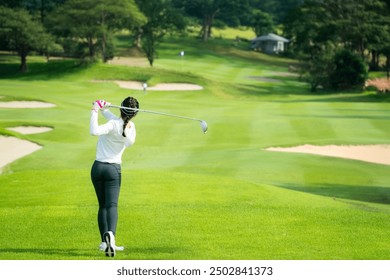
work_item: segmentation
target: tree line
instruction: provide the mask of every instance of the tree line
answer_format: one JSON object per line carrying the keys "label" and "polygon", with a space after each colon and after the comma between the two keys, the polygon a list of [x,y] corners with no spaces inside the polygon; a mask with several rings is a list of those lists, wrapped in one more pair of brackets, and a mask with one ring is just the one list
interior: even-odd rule
{"label": "tree line", "polygon": [[114,36],[118,30],[129,30],[133,38],[132,44],[142,48],[150,64],[153,65],[158,45],[167,33],[178,32],[185,34],[188,26],[200,26],[199,39],[207,42],[212,36],[213,27],[250,27],[257,36],[273,32],[288,38],[290,43],[285,54],[302,61],[302,75],[310,84],[313,91],[320,87],[338,89],[353,87],[362,88],[369,69],[390,71],[390,0],[236,0],[0,0],[0,49],[16,51],[21,60],[20,71],[27,71],[26,57],[34,50],[46,55],[57,54],[81,58],[87,61],[101,60],[105,62],[113,58],[115,52]]}
{"label": "tree line", "polygon": [[390,0],[362,0],[358,1],[352,0],[310,0],[304,2],[295,9],[291,11],[285,21],[284,26],[285,35],[293,39],[289,50],[302,61],[305,69],[304,76],[314,92],[320,86],[331,89],[341,89],[354,88],[361,89],[364,85],[369,70],[386,70],[389,77],[390,63]]}

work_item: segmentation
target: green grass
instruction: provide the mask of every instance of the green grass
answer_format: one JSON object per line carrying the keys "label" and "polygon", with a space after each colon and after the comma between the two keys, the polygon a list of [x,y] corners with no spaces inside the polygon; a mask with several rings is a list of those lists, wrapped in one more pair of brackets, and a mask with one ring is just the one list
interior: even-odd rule
{"label": "green grass", "polygon": [[[354,93],[310,94],[308,86],[294,77],[285,75],[291,60],[250,52],[241,47],[234,47],[229,40],[215,39],[205,45],[195,40],[170,38],[160,46],[159,57],[154,68],[137,68],[99,64],[82,67],[71,60],[46,62],[38,57],[31,58],[30,73],[22,75],[15,73],[17,61],[7,55],[0,56],[0,94],[8,100],[37,100],[55,103],[58,107],[47,109],[0,109],[0,133],[26,139],[44,145],[42,149],[7,166],[0,178],[0,214],[3,224],[0,259],[106,259],[96,248],[100,243],[96,221],[97,203],[89,175],[95,152],[96,138],[89,135],[89,109],[93,100],[103,98],[117,105],[127,95],[136,96],[142,108],[202,118],[208,122],[209,132],[204,136],[198,123],[140,113],[135,120],[137,127],[137,143],[125,152],[123,159],[123,180],[119,207],[118,242],[127,248],[116,255],[120,259],[390,259],[390,211],[389,166],[311,155],[268,152],[263,149],[272,146],[292,146],[302,144],[389,144],[389,99],[370,93]],[[190,82],[203,85],[204,91],[162,92],[144,92],[122,89],[113,83],[95,83],[95,79],[122,79],[146,81],[151,84],[162,82]],[[6,129],[18,125],[43,125],[53,127],[52,131],[40,134],[23,135]],[[187,52],[182,62],[176,53],[183,49]]]}

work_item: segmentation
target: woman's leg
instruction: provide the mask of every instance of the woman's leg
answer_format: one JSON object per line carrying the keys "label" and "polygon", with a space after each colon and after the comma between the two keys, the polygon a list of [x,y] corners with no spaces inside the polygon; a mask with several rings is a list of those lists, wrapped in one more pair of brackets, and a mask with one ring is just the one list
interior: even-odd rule
{"label": "woman's leg", "polygon": [[104,164],[103,164],[99,162],[95,161],[92,167],[91,174],[91,179],[93,183],[99,206],[98,213],[97,217],[99,230],[102,242],[104,241],[103,236],[104,233],[108,230],[107,219],[107,212],[105,206],[105,200],[106,202],[105,193],[105,183],[103,173],[104,175]]}
{"label": "woman's leg", "polygon": [[107,230],[112,231],[115,235],[117,227],[118,217],[118,203],[120,190],[121,180],[121,169],[120,165],[116,164],[110,164],[106,174],[105,187],[105,207],[107,215]]}
{"label": "woman's leg", "polygon": [[121,181],[121,168],[119,164],[115,164],[103,163],[95,161],[91,171],[91,176],[99,204],[98,219],[99,229],[102,240],[104,242],[103,234],[108,231],[112,231],[115,235],[116,231],[118,218],[118,203]]}

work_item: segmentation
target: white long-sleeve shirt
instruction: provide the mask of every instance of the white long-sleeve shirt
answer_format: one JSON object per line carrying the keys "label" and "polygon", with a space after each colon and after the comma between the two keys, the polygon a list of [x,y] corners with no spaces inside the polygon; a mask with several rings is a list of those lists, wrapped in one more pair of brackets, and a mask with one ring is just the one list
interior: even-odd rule
{"label": "white long-sleeve shirt", "polygon": [[96,160],[101,162],[114,163],[121,164],[122,160],[122,155],[126,147],[132,146],[135,142],[136,134],[135,124],[131,121],[129,121],[130,127],[125,128],[125,133],[126,137],[122,136],[123,127],[124,121],[113,114],[109,110],[105,110],[101,111],[103,116],[109,121],[102,125],[98,126],[98,112],[91,110],[90,125],[90,131],[91,135],[95,136],[99,136],[96,151]]}

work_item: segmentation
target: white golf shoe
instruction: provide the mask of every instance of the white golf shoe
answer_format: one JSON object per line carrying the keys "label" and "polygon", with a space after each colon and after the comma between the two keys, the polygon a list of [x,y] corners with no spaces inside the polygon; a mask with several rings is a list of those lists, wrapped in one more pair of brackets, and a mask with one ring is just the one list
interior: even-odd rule
{"label": "white golf shoe", "polygon": [[116,246],[115,244],[115,250],[118,251],[124,251],[124,246]]}
{"label": "white golf shoe", "polygon": [[[105,242],[101,242],[101,244],[99,246],[99,250],[101,251],[105,251],[107,247],[107,243]],[[124,251],[124,246],[116,246],[115,244],[115,250],[118,251]]]}
{"label": "white golf shoe", "polygon": [[108,257],[114,257],[116,253],[115,248],[115,237],[112,231],[109,231],[104,233],[103,238],[104,239],[106,243],[105,254]]}
{"label": "white golf shoe", "polygon": [[107,247],[107,243],[105,242],[101,242],[101,244],[99,246],[99,250],[101,251],[105,251],[105,250]]}

